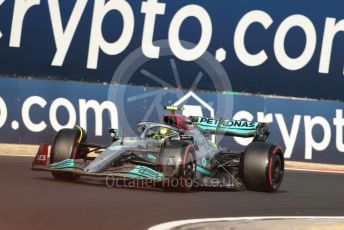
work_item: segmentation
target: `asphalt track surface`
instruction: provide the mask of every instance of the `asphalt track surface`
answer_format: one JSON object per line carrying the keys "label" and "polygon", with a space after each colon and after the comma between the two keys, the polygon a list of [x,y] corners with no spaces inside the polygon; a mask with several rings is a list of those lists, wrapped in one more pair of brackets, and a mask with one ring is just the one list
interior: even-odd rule
{"label": "asphalt track surface", "polygon": [[32,158],[26,157],[10,157],[0,156],[0,229],[21,229],[25,230],[32,229],[39,230],[60,229],[146,229],[151,226],[170,221],[185,219],[225,217],[254,216],[279,216],[283,215],[298,216],[335,216],[344,215],[344,174],[336,174],[287,171],[280,192],[272,194],[244,191],[216,191],[202,190],[189,193],[163,192],[158,189],[143,189],[109,188],[105,186],[103,181],[84,178],[77,183],[56,181],[49,173],[41,172],[32,172],[30,169]]}

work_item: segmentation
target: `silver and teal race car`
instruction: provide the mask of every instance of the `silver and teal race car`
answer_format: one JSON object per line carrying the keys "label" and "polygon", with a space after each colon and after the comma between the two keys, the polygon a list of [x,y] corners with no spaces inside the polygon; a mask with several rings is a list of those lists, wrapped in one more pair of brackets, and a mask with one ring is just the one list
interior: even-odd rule
{"label": "silver and teal race car", "polygon": [[[151,181],[156,185],[168,190],[189,191],[193,188],[202,187],[241,189],[245,188],[254,191],[274,192],[279,189],[284,175],[284,158],[282,149],[278,146],[265,142],[270,134],[266,123],[197,117],[186,117],[178,113],[182,108],[171,106],[165,108],[170,111],[163,118],[163,123],[142,121],[137,123],[138,137],[119,137],[116,130],[110,129],[113,140],[112,144],[105,146],[94,144],[88,142],[86,132],[78,126],[73,129],[64,129],[58,132],[48,153],[48,145],[41,145],[32,165],[32,170],[39,171],[50,171],[55,178],[63,180],[77,180],[82,176],[114,178],[115,180],[140,182]],[[211,141],[211,135],[220,135],[253,138],[252,142],[242,151],[238,152],[226,147],[221,147]]]}

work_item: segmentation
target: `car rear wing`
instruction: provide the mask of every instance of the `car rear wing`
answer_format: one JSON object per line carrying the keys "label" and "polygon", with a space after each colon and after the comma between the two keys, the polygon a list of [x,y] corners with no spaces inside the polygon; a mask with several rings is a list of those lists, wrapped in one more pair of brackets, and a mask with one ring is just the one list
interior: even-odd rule
{"label": "car rear wing", "polygon": [[191,117],[196,126],[202,131],[217,135],[233,136],[244,137],[254,137],[256,141],[265,141],[269,135],[267,123],[257,122],[253,121],[237,120],[230,120],[222,119],[218,120],[213,118],[199,117]]}

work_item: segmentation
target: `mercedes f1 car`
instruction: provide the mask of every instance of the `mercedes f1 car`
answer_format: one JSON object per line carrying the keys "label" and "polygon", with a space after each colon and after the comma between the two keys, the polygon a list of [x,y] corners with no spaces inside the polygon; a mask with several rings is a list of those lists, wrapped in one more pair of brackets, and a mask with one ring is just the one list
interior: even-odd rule
{"label": "mercedes f1 car", "polygon": [[[165,108],[170,111],[163,118],[163,122],[138,122],[137,127],[139,135],[135,137],[119,137],[116,130],[110,128],[110,133],[113,139],[113,143],[107,146],[88,143],[85,130],[79,127],[72,129],[64,129],[58,132],[51,146],[49,154],[48,145],[41,145],[32,165],[32,170],[41,171],[50,171],[55,178],[63,180],[77,180],[80,176],[103,177],[111,176],[117,180],[132,181],[152,180],[167,190],[174,189],[181,191],[189,191],[195,187],[245,188],[252,191],[274,192],[279,189],[284,175],[284,154],[280,147],[266,142],[269,135],[268,127],[266,123],[220,119],[201,117],[187,117],[179,114],[182,108],[171,106]],[[227,147],[221,147],[211,141],[211,135],[220,135],[253,138],[253,140],[244,150],[239,152],[233,151]]]}

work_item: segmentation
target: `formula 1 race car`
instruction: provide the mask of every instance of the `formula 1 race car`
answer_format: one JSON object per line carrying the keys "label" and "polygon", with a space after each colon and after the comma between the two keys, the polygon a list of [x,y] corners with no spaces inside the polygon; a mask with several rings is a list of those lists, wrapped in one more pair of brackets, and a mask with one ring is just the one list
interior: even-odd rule
{"label": "formula 1 race car", "polygon": [[[48,154],[48,145],[41,145],[32,165],[32,170],[41,171],[50,171],[55,178],[65,180],[77,180],[80,176],[109,177],[125,181],[137,181],[152,180],[167,190],[189,191],[194,187],[215,187],[239,189],[244,188],[255,191],[274,192],[280,187],[284,173],[284,157],[282,149],[278,146],[266,143],[269,133],[266,123],[207,118],[203,117],[186,117],[177,113],[183,108],[171,106],[164,108],[170,111],[163,118],[163,123],[145,121],[137,123],[138,137],[118,137],[117,130],[109,129],[113,139],[112,145],[105,146],[88,143],[85,131],[79,127],[72,129],[64,129],[58,132]],[[244,137],[253,137],[253,141],[241,152],[234,152],[227,148],[218,146],[210,140],[210,135],[220,135]],[[100,155],[91,157],[89,153],[96,153]]]}

